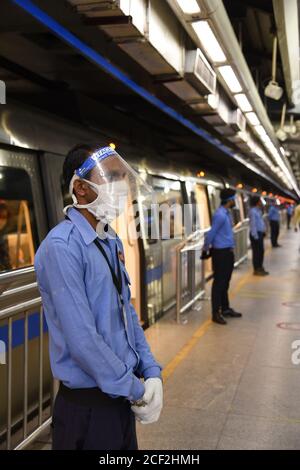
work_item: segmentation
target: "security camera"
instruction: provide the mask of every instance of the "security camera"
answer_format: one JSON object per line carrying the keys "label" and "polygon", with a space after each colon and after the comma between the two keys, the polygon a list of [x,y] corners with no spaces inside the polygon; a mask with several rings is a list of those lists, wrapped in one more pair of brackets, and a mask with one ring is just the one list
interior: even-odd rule
{"label": "security camera", "polygon": [[279,86],[277,82],[271,80],[267,86],[266,87],[264,92],[265,96],[278,101],[282,96],[283,94],[283,88]]}

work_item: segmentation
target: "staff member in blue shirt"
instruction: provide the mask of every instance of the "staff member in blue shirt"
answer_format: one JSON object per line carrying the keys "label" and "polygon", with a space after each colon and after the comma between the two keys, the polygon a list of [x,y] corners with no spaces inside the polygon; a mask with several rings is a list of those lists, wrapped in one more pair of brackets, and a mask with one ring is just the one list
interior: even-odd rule
{"label": "staff member in blue shirt", "polygon": [[235,191],[229,188],[222,190],[220,194],[221,200],[221,206],[216,211],[213,217],[211,230],[206,235],[203,250],[203,258],[205,258],[205,254],[211,247],[212,256],[213,272],[212,297],[212,320],[216,323],[224,325],[227,323],[224,317],[240,317],[243,315],[235,311],[230,307],[228,296],[228,290],[234,266],[234,246],[235,244],[233,230],[233,225],[230,211],[235,205]]}
{"label": "staff member in blue shirt", "polygon": [[288,231],[290,229],[290,225],[292,217],[294,213],[294,206],[293,204],[289,204],[287,207],[286,214],[287,212],[287,227]]}
{"label": "staff member in blue shirt", "polygon": [[52,229],[37,251],[35,266],[45,314],[49,330],[49,340],[51,367],[54,377],[61,382],[53,413],[53,450],[73,449],[80,450],[133,450],[137,448],[135,418],[145,424],[157,421],[162,407],[162,393],[161,368],[152,356],[136,313],[130,301],[129,278],[123,262],[123,249],[121,241],[108,224],[124,210],[130,194],[134,198],[134,192],[141,182],[138,176],[116,152],[109,147],[101,148],[88,145],[77,145],[66,157],[63,169],[63,176],[73,198],[73,206],[66,209],[67,219]]}
{"label": "staff member in blue shirt", "polygon": [[270,274],[263,268],[264,254],[264,238],[266,230],[265,224],[262,213],[262,202],[259,196],[253,196],[250,201],[251,208],[249,212],[250,224],[250,238],[252,250],[252,259],[254,271],[254,275],[260,276],[264,276]]}
{"label": "staff member in blue shirt", "polygon": [[278,244],[278,240],[280,228],[280,212],[275,200],[271,200],[271,202],[268,213],[268,217],[270,225],[271,237],[271,241],[272,247],[276,248],[282,246]]}

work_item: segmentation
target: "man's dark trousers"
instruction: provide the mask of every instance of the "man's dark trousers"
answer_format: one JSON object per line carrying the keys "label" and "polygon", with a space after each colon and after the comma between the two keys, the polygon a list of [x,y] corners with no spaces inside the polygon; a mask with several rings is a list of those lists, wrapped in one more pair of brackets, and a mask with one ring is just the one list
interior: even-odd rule
{"label": "man's dark trousers", "polygon": [[112,398],[105,394],[99,389],[78,389],[72,390],[61,385],[55,401],[52,423],[52,446],[53,450],[137,450],[137,443],[135,421],[135,417],[131,409],[130,403],[124,398]]}
{"label": "man's dark trousers", "polygon": [[279,222],[277,221],[270,221],[271,238],[271,242],[273,247],[278,245],[279,227],[280,229]]}
{"label": "man's dark trousers", "polygon": [[228,292],[230,281],[232,274],[234,266],[234,252],[232,248],[217,249],[213,248],[212,251],[213,277],[212,292],[212,309],[213,315],[217,314],[221,311],[223,312],[229,309],[229,305]]}
{"label": "man's dark trousers", "polygon": [[262,232],[258,232],[258,239],[255,239],[251,234],[250,236],[252,251],[252,259],[254,271],[255,271],[259,270],[263,268],[264,252],[264,233]]}

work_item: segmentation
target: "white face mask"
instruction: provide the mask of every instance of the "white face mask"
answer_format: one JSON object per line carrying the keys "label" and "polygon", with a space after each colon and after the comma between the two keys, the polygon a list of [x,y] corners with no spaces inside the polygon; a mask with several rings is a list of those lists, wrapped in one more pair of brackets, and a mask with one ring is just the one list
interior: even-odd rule
{"label": "white face mask", "polygon": [[106,183],[99,185],[95,183],[85,180],[95,191],[97,195],[96,199],[90,203],[82,205],[78,204],[75,196],[73,194],[74,207],[81,209],[85,208],[94,215],[96,219],[108,223],[112,222],[115,219],[123,212],[126,206],[128,197],[128,187],[126,181],[123,180],[115,181],[111,183]]}

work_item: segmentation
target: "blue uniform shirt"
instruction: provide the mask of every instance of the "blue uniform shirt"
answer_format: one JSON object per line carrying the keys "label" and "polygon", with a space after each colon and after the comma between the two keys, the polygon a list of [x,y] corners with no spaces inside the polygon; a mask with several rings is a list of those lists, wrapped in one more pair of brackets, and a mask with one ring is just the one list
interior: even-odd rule
{"label": "blue uniform shirt", "polygon": [[290,205],[287,207],[287,211],[288,215],[293,215],[294,210],[294,206]]}
{"label": "blue uniform shirt", "polygon": [[274,205],[271,205],[269,209],[268,214],[269,221],[275,221],[279,222],[280,220],[280,215],[278,207]]}
{"label": "blue uniform shirt", "polygon": [[265,224],[262,213],[261,209],[257,207],[252,207],[249,212],[250,224],[250,234],[256,239],[258,239],[258,232],[263,232],[263,234],[266,230]]}
{"label": "blue uniform shirt", "polygon": [[113,267],[119,261],[122,272],[123,284],[122,288],[125,307],[125,322],[117,289],[113,283],[110,270],[102,254],[93,242],[97,238],[97,234],[85,218],[76,209],[72,208],[68,212],[69,220],[63,221],[53,229],[39,247],[35,259],[35,267],[45,315],[49,330],[50,358],[53,375],[70,388],[86,388],[97,387],[111,396],[123,396],[131,400],[139,399],[144,394],[144,386],[137,376],[147,378],[160,376],[161,368],[153,358],[134,309],[130,301],[129,278],[123,263],[116,259],[116,243],[119,250],[124,251],[119,237],[101,242]]}
{"label": "blue uniform shirt", "polygon": [[216,249],[233,248],[235,244],[233,230],[232,225],[232,220],[231,216],[230,211],[223,206],[218,208],[213,216],[211,230],[207,233],[205,238],[204,249],[207,249],[211,246]]}

